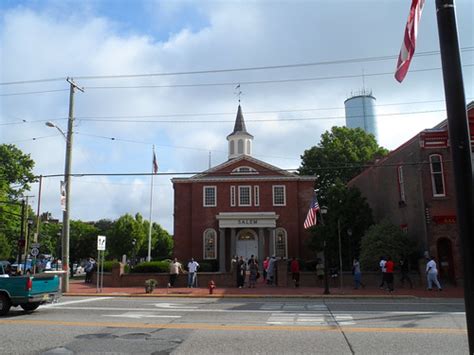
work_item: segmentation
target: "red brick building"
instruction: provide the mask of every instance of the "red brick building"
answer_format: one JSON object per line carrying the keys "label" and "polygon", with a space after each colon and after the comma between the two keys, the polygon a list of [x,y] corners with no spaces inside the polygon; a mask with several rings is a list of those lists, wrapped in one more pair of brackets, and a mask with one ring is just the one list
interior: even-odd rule
{"label": "red brick building", "polygon": [[248,258],[254,254],[260,262],[267,256],[274,254],[284,258],[294,256],[304,258],[311,258],[311,253],[307,250],[305,242],[310,234],[304,230],[303,225],[312,197],[315,178],[296,175],[252,157],[253,136],[247,132],[240,104],[239,106],[233,132],[227,136],[228,144],[228,161],[189,178],[178,178],[172,179],[174,190],[174,254],[181,260],[187,260],[192,257],[198,260],[218,260],[220,272],[229,270],[232,254]]}
{"label": "red brick building", "polygon": [[[433,128],[424,130],[402,145],[349,182],[349,186],[353,186],[359,188],[373,210],[375,221],[378,222],[387,217],[392,223],[400,226],[412,239],[417,241],[421,255],[434,255],[438,261],[441,277],[446,280],[454,282],[462,280],[463,276],[459,236],[456,220],[456,202],[451,153],[447,125],[447,120]],[[468,114],[471,138],[471,144],[474,150],[474,102],[468,104]]]}

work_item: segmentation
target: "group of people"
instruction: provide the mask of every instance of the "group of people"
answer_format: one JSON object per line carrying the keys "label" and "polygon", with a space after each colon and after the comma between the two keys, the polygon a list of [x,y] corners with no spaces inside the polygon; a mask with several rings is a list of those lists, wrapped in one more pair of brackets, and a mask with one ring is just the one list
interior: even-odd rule
{"label": "group of people", "polygon": [[170,263],[169,268],[169,280],[168,287],[174,287],[178,276],[180,273],[188,275],[187,282],[187,287],[192,288],[197,287],[197,272],[199,267],[199,263],[192,258],[190,260],[187,265],[188,272],[183,269],[183,265],[179,262],[177,258],[174,258],[172,262]]}
{"label": "group of people", "polygon": [[[248,261],[244,260],[243,256],[238,257],[234,256],[231,261],[231,272],[235,271],[237,287],[240,288],[244,287],[245,282],[247,275],[247,270],[249,275],[248,278],[248,288],[255,288],[258,278],[260,278],[260,274],[257,259],[252,254]],[[266,275],[266,271],[264,266],[264,278]]]}
{"label": "group of people", "polygon": [[[382,289],[386,288],[389,292],[394,292],[394,271],[395,265],[391,257],[386,258],[382,256],[379,261],[379,265],[382,276],[381,282],[379,287]],[[427,288],[431,291],[434,284],[440,292],[442,289],[440,282],[439,284],[437,265],[434,257],[428,257],[425,270],[427,278]],[[403,287],[406,281],[409,285],[413,289],[413,284],[409,274],[409,263],[405,257],[399,260],[400,277],[400,281]],[[360,265],[359,267],[359,273],[360,271]]]}

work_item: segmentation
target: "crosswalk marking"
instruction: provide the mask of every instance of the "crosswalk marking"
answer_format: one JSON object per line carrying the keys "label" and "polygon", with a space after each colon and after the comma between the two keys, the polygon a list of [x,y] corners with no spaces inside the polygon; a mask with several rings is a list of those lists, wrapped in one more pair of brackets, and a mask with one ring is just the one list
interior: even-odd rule
{"label": "crosswalk marking", "polygon": [[308,314],[290,313],[272,313],[268,319],[266,323],[268,324],[283,325],[307,325],[330,326],[336,326],[351,325],[356,324],[351,314],[347,314],[335,315],[334,317],[328,313],[323,314],[313,313]]}

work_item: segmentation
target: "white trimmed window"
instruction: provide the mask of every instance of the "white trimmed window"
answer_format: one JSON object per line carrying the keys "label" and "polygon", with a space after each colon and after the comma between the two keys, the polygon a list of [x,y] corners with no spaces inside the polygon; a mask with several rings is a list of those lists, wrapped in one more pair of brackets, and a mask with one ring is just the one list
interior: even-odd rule
{"label": "white trimmed window", "polygon": [[442,156],[438,154],[430,155],[430,166],[432,185],[433,197],[441,197],[446,196],[445,189],[444,173],[443,168]]}
{"label": "white trimmed window", "polygon": [[230,189],[230,204],[232,207],[236,206],[236,191],[235,186],[231,186]]}
{"label": "white trimmed window", "polygon": [[215,230],[210,228],[211,229],[206,229],[203,235],[203,259],[216,259],[217,257],[217,235]]}
{"label": "white trimmed window", "polygon": [[399,201],[402,202],[406,202],[405,190],[404,179],[403,170],[403,166],[398,166],[397,169],[398,178],[399,196]]}
{"label": "white trimmed window", "polygon": [[286,189],[284,185],[277,185],[273,186],[273,205],[276,206],[285,206],[286,204]]}
{"label": "white trimmed window", "polygon": [[254,186],[254,206],[259,206],[259,186]]}
{"label": "white trimmed window", "polygon": [[251,186],[239,186],[239,206],[251,206]]}
{"label": "white trimmed window", "polygon": [[287,233],[285,229],[283,228],[277,228],[275,232],[275,256],[285,259],[287,258]]}
{"label": "white trimmed window", "polygon": [[215,207],[216,205],[216,194],[217,194],[216,190],[216,186],[204,186],[203,189],[203,206],[206,207]]}

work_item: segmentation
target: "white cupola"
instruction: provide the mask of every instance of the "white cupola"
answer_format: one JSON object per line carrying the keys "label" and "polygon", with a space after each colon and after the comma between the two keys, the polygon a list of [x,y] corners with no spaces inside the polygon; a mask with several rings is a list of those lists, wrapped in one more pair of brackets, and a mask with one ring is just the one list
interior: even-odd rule
{"label": "white cupola", "polygon": [[242,155],[252,155],[252,144],[253,136],[246,131],[246,129],[241,107],[239,103],[235,124],[233,132],[226,137],[229,143],[228,154],[228,159],[232,159],[238,157]]}

